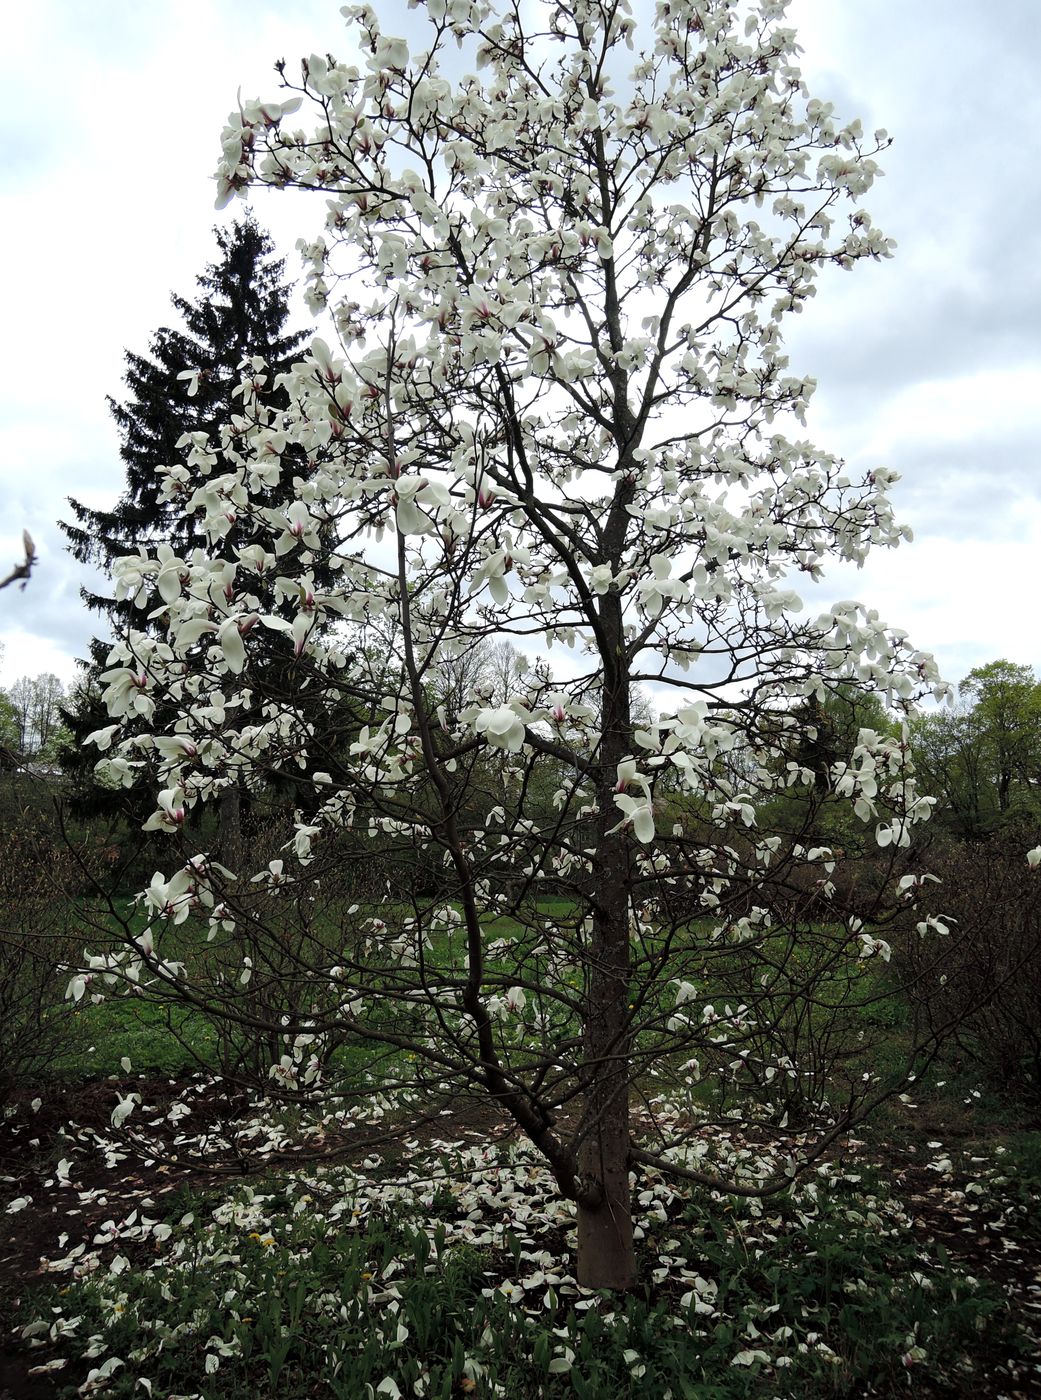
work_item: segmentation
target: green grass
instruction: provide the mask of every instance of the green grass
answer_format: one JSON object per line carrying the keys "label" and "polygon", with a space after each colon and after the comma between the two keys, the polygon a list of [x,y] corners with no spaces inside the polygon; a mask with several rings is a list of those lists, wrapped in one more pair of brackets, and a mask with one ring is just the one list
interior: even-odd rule
{"label": "green grass", "polygon": [[[135,1073],[175,1078],[197,1069],[221,1069],[220,1021],[188,1007],[160,1004],[108,992],[105,1000],[96,1006],[85,1000],[77,1010],[85,1034],[74,1051],[54,1061],[54,1073],[69,1080],[120,1074],[123,1058],[129,1058]],[[849,1003],[848,1021],[851,1034],[861,1029],[875,1041],[881,1036],[896,1046],[907,1012],[891,998],[865,1006],[856,1003],[885,993],[892,983],[888,967],[866,963],[854,966],[852,978],[825,978],[818,989],[822,999]],[[162,930],[162,955],[168,959],[213,959],[221,955],[206,939],[207,924],[190,920]],[[433,966],[462,968],[465,964],[465,936],[460,930],[435,934],[430,952]],[[713,962],[700,990],[702,1000],[720,1002],[740,996],[740,975],[727,977],[726,963]],[[356,1041],[336,1049],[331,1067],[342,1076],[362,1075],[373,1052],[372,1042]],[[545,921],[574,919],[576,906],[569,900],[549,897],[538,901],[537,918]],[[780,942],[773,950],[780,967],[777,994],[779,1004],[785,1000],[785,987],[797,982],[802,972],[798,957],[784,961]],[[502,916],[484,923],[488,943],[521,936],[526,932],[514,918]],[[343,935],[338,915],[328,910],[314,925],[317,939],[334,947]],[[512,964],[508,953],[488,958],[488,973],[509,978]],[[359,910],[352,918],[356,926],[376,912],[386,919],[408,910],[376,906]],[[129,933],[140,934],[147,922],[142,911],[134,909],[126,920]],[[663,981],[652,1005],[667,1011],[672,993]],[[701,919],[691,922],[691,937],[702,938],[712,929],[712,921]],[[93,950],[104,947],[105,937],[117,937],[117,930],[101,924]],[[695,1094],[708,1107],[713,1099],[708,1078]],[[560,1022],[553,1031],[564,1036],[568,1027]],[[732,954],[740,968],[742,955],[739,947]],[[897,1061],[895,1053],[882,1052],[882,1059]],[[580,978],[576,970],[572,980],[576,988]],[[401,1067],[386,1063],[394,1074]],[[265,1068],[271,1057],[265,1050]],[[868,1047],[875,1056],[877,1045]]]}
{"label": "green grass", "polygon": [[[155,1004],[145,999],[111,995],[98,1005],[81,1002],[75,1024],[85,1033],[74,1038],[75,1047],[52,1063],[52,1074],[73,1081],[122,1075],[124,1057],[137,1075],[177,1079],[199,1069],[217,1071],[222,1067],[218,1022],[189,1007]],[[855,1078],[862,1070],[886,1080],[900,1076],[910,1048],[907,1004],[899,995],[891,965],[871,959],[855,967],[852,981],[823,986],[822,993],[840,1003],[846,995],[845,1036],[855,1048],[848,1072]],[[931,1137],[942,1133],[950,1123],[964,1123],[968,1133],[979,1119],[976,1074],[956,1071],[941,1059],[912,1089],[920,1122]],[[379,1049],[373,1042],[357,1038],[336,1048],[325,1079],[365,1084],[379,1073],[394,1080],[411,1069],[399,1054]],[[732,1109],[736,1101],[726,1079],[716,1077],[708,1063],[703,1080],[689,1089],[693,1103],[709,1111]],[[164,931],[164,956],[176,957],[208,952],[204,927],[190,922]],[[432,956],[443,965],[464,965],[463,936],[438,934]],[[880,1110],[879,1132],[906,1131],[906,1110],[896,1101]],[[572,918],[575,908],[567,899],[541,899],[537,915],[546,920]],[[987,1098],[981,1107],[993,1122],[1013,1125],[1021,1119],[1018,1106],[998,1105]],[[486,924],[488,940],[508,939],[522,932],[515,920],[502,917]],[[719,1002],[733,997],[733,988],[709,982],[701,987],[702,998]],[[509,956],[489,961],[490,972],[509,975]],[[660,1055],[660,1069],[686,1061],[688,1050],[677,1056]],[[260,1076],[264,1077],[272,1057],[266,1049],[258,1058]],[[134,932],[140,932],[145,920],[137,910],[129,921]],[[700,920],[691,929],[703,935],[712,922]],[[664,1006],[671,995],[665,983],[658,1004]],[[795,1115],[805,1110],[797,1096],[790,1109]],[[784,967],[784,976],[799,977],[799,967]],[[767,1103],[765,1111],[777,1118],[785,1104],[772,1110]],[[333,938],[340,932],[331,920],[327,932]],[[371,911],[361,910],[353,917],[360,922]],[[860,1049],[853,1043],[860,1032],[865,1036]]]}
{"label": "green grass", "polygon": [[[219,1068],[218,1034],[213,1020],[195,1009],[131,997],[102,986],[106,998],[96,1005],[86,998],[76,1009],[77,1047],[53,1061],[51,1072],[59,1078],[78,1080],[120,1074],[123,1057],[130,1059],[134,1072],[173,1078],[195,1070]],[[206,940],[207,925],[190,920],[162,931],[162,955],[168,959],[190,959],[209,951]],[[339,1047],[333,1060],[340,1073],[361,1070],[372,1055],[371,1044],[357,1042]],[[121,946],[122,931],[117,923],[100,922],[86,940],[91,953]],[[431,951],[435,960],[462,965],[465,949],[462,937],[439,934]],[[485,922],[490,939],[508,938],[520,932],[520,924],[505,916]],[[539,914],[546,918],[566,918],[574,908],[568,900],[550,898],[540,901]],[[141,910],[135,908],[126,915],[126,931],[137,937],[149,922]],[[338,926],[329,918],[324,931],[331,941],[339,935]],[[508,963],[491,960],[490,967],[505,969]],[[359,922],[367,916],[364,910],[353,917]]]}
{"label": "green grass", "polygon": [[122,1059],[128,1057],[135,1073],[176,1078],[205,1066],[216,1065],[216,1034],[205,1017],[191,1009],[163,1006],[140,999],[111,997],[97,1005],[87,1005],[75,1013],[80,1024],[77,1049],[54,1060],[51,1072],[59,1078],[81,1080],[123,1074]]}

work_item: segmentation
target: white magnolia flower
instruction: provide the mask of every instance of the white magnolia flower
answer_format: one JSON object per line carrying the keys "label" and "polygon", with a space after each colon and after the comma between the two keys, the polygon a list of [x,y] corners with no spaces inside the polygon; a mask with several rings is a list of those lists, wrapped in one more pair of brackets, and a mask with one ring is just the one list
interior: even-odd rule
{"label": "white magnolia flower", "polygon": [[74,976],[68,983],[64,998],[78,1003],[83,997],[92,980],[91,974],[80,974]]}
{"label": "white magnolia flower", "polygon": [[[193,878],[189,871],[182,869],[174,874],[169,881],[165,881],[160,871],[155,872],[144,896],[146,906],[164,918],[170,919],[176,924],[184,922],[191,910],[191,903],[195,890]],[[146,932],[136,942],[148,956],[154,951],[150,933]]]}
{"label": "white magnolia flower", "polygon": [[118,600],[130,599],[137,608],[147,607],[150,580],[154,567],[145,550],[141,547],[136,555],[124,556],[115,560],[112,567],[113,576],[115,583],[115,595]]}
{"label": "white magnolia flower", "polygon": [[83,742],[87,744],[94,744],[103,751],[111,746],[114,736],[120,727],[117,723],[94,731],[87,735]]}
{"label": "white magnolia flower", "polygon": [[649,795],[636,798],[623,793],[615,793],[614,802],[624,814],[624,821],[612,829],[616,831],[626,824],[631,824],[635,835],[641,843],[646,844],[653,842],[655,835],[655,827],[653,806]]}
{"label": "white magnolia flower", "polygon": [[443,483],[430,481],[422,477],[406,477],[396,481],[394,491],[395,515],[396,527],[400,533],[408,535],[424,534],[434,529],[435,523],[431,513],[451,506],[451,495]]}
{"label": "white magnolia flower", "polygon": [[274,549],[276,555],[281,556],[296,548],[301,543],[308,549],[315,549],[318,544],[317,522],[313,518],[306,504],[301,499],[292,502],[281,518],[284,528],[282,534],[275,540]]}
{"label": "white magnolia flower", "polygon": [[181,577],[185,570],[185,566],[167,543],[161,543],[156,550],[157,562],[156,587],[165,603],[171,604],[180,596],[182,589]]}
{"label": "white magnolia flower", "polygon": [[143,825],[142,830],[157,830],[176,831],[183,826],[186,814],[185,800],[183,790],[179,787],[160,790],[157,798],[158,808]]}
{"label": "white magnolia flower", "polygon": [[103,759],[96,764],[93,771],[95,782],[100,786],[114,790],[119,788],[132,786],[135,780],[135,765],[119,756],[109,759]]}
{"label": "white magnolia flower", "polygon": [[217,639],[228,667],[235,674],[240,674],[245,666],[246,656],[240,619],[232,617],[225,620],[218,629]]}
{"label": "white magnolia flower", "polygon": [[677,578],[672,577],[672,560],[668,555],[658,554],[651,557],[651,577],[641,580],[637,585],[643,607],[648,614],[653,617],[661,613],[668,601],[682,602],[688,598],[690,593],[689,585]]}
{"label": "white magnolia flower", "polygon": [[133,1112],[137,1104],[140,1100],[140,1096],[136,1094],[131,1094],[125,1097],[117,1095],[118,1102],[111,1115],[111,1122],[114,1127],[119,1128]]}
{"label": "white magnolia flower", "polygon": [[884,848],[892,844],[898,847],[906,847],[910,845],[910,834],[908,822],[897,819],[891,823],[879,825],[876,829],[876,840],[879,847]]}
{"label": "white magnolia flower", "polygon": [[481,709],[474,720],[475,731],[484,736],[490,745],[512,752],[519,752],[525,741],[525,726],[532,716],[521,706],[504,705],[494,708]]}
{"label": "white magnolia flower", "polygon": [[884,961],[889,962],[891,958],[891,947],[886,941],[866,933],[860,935],[861,947],[859,957],[863,959],[879,955]]}
{"label": "white magnolia flower", "polygon": [[108,684],[102,696],[102,700],[111,716],[136,715],[150,718],[154,710],[154,702],[148,692],[152,680],[143,665],[133,667],[123,666],[114,668],[103,673],[101,679]]}
{"label": "white magnolia flower", "polygon": [[190,739],[184,736],[175,736],[171,737],[157,736],[154,740],[155,748],[162,758],[170,762],[178,762],[196,756],[198,752],[197,745]]}

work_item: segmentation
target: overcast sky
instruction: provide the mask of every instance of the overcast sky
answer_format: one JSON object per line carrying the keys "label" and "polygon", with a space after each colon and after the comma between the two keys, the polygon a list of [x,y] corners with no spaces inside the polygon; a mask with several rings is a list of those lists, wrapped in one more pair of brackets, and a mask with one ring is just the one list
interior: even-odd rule
{"label": "overcast sky", "polygon": [[[1003,656],[1041,669],[1041,179],[1041,85],[1038,72],[1041,0],[872,0],[794,0],[791,12],[805,50],[803,67],[813,95],[833,102],[842,121],[860,115],[867,132],[884,125],[895,138],[881,180],[864,204],[898,246],[895,260],[823,277],[816,300],[787,333],[793,368],[820,381],[809,426],[816,442],[861,469],[884,464],[903,475],[894,497],[916,540],[857,571],[835,570],[812,602],[857,596],[936,655],[947,678],[957,682],[975,665]],[[17,560],[23,525],[35,538],[41,562],[28,588],[0,591],[0,685],[50,669],[68,682],[94,628],[77,595],[85,573],[66,553],[56,524],[70,493],[95,506],[111,506],[124,480],[105,395],[121,396],[124,349],[144,351],[155,328],[170,321],[169,292],[194,293],[194,277],[215,254],[211,227],[239,211],[213,212],[219,132],[241,86],[244,98],[275,95],[274,59],[349,49],[335,0],[36,0],[7,14],[1,76],[0,242],[4,266],[0,402],[0,576]],[[324,203],[305,194],[257,192],[252,204],[296,272],[294,242],[319,230]],[[414,35],[417,16],[385,2],[385,28]]]}

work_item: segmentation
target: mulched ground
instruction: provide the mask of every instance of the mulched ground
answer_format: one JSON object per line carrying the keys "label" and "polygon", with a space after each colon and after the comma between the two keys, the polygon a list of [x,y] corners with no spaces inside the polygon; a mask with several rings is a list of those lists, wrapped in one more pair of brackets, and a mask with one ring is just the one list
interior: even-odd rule
{"label": "mulched ground", "polygon": [[[958,1271],[998,1285],[1008,1296],[1010,1311],[1037,1345],[1034,1365],[995,1365],[993,1375],[975,1378],[969,1395],[975,1400],[1037,1400],[1041,1395],[1041,1240],[1010,1232],[1005,1215],[987,1200],[977,1205],[965,1189],[973,1180],[960,1171],[941,1176],[928,1164],[940,1155],[936,1149],[918,1144],[901,1145],[875,1143],[870,1146],[858,1143],[846,1156],[885,1171],[894,1196],[906,1206],[917,1238],[925,1245],[942,1244]],[[947,1132],[946,1150],[972,1144],[958,1142],[959,1133]],[[918,1400],[914,1389],[908,1394]]]}
{"label": "mulched ground", "polygon": [[[125,1159],[107,1166],[97,1153],[84,1155],[69,1135],[69,1125],[111,1136],[110,1117],[120,1095],[133,1091],[162,1114],[188,1094],[193,1132],[231,1120],[242,1107],[200,1083],[129,1079],[50,1087],[34,1095],[16,1095],[7,1116],[0,1120],[0,1199],[31,1196],[32,1204],[14,1214],[0,1214],[0,1400],[42,1400],[55,1394],[52,1377],[28,1374],[35,1359],[17,1346],[4,1322],[13,1315],[24,1290],[47,1276],[41,1261],[60,1255],[82,1241],[89,1248],[104,1221],[124,1219],[135,1208],[162,1214],[164,1197],[211,1188],[244,1170],[178,1162],[174,1139],[182,1131],[176,1122],[163,1129],[169,1160],[151,1150],[146,1159],[129,1150]],[[881,1169],[913,1218],[913,1229],[923,1243],[941,1242],[957,1268],[1004,1288],[1014,1313],[1038,1339],[1038,1367],[1012,1373],[1001,1367],[987,1382],[973,1384],[972,1400],[1030,1400],[1041,1395],[1041,1241],[1011,1236],[1007,1221],[990,1201],[965,1195],[968,1180],[954,1173],[940,1174],[928,1164],[938,1153],[923,1145],[852,1141],[841,1149],[847,1170],[853,1161]],[[503,1120],[488,1102],[465,1100],[421,1117],[412,1117],[376,1134],[370,1129],[350,1128],[328,1132],[312,1149],[325,1159],[360,1160],[377,1145],[384,1158],[394,1160],[396,1137],[422,1141],[485,1138],[503,1131]],[[265,1172],[301,1159],[299,1151],[255,1162],[254,1167]],[[69,1186],[48,1186],[60,1157],[70,1160]],[[62,1376],[63,1385],[77,1380],[72,1366]],[[134,1266],[148,1264],[143,1251]],[[927,1393],[911,1389],[909,1397]]]}

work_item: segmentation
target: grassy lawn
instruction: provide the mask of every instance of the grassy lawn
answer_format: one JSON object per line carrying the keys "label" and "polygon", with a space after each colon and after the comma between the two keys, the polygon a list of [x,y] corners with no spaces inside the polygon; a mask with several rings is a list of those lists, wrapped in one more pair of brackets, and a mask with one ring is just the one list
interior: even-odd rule
{"label": "grassy lawn", "polygon": [[98,1005],[88,1005],[73,1013],[80,1023],[77,1027],[78,1047],[53,1061],[53,1072],[57,1077],[77,1080],[122,1075],[122,1058],[129,1058],[135,1072],[174,1079],[196,1070],[203,1064],[215,1065],[216,1034],[205,1017],[193,1010],[162,1006],[144,1000],[112,997]]}
{"label": "grassy lawn", "polygon": [[[106,999],[94,1005],[88,996],[75,1008],[75,1047],[54,1060],[51,1071],[60,1078],[81,1079],[120,1075],[124,1057],[130,1059],[134,1072],[174,1078],[199,1069],[216,1069],[219,1064],[218,1034],[213,1021],[200,1011],[178,1006],[169,1006],[141,997],[129,997],[102,986]],[[190,922],[164,930],[162,952],[164,958],[193,960],[207,957],[206,925]],[[431,954],[434,965],[462,968],[466,959],[464,934],[441,932],[432,939]],[[358,1067],[373,1053],[370,1047],[361,1042],[338,1048],[335,1060],[342,1070]],[[514,937],[522,931],[519,924],[505,916],[483,923],[490,941]],[[562,899],[541,899],[538,912],[543,919],[568,918],[574,909],[570,902]],[[118,925],[99,928],[88,942],[90,952],[118,945]],[[135,936],[142,933],[148,921],[140,911],[130,912],[126,928]],[[327,918],[323,933],[331,945],[342,934],[339,924]],[[490,971],[506,971],[509,960],[491,957],[488,964]],[[361,910],[352,917],[356,924],[375,911]],[[387,909],[378,910],[386,918]]]}
{"label": "grassy lawn", "polygon": [[[106,998],[96,1005],[87,997],[76,1006],[73,1048],[52,1061],[53,1074],[72,1080],[120,1075],[128,1058],[134,1073],[175,1078],[197,1070],[218,1070],[222,1063],[220,1022],[196,1009],[131,997],[101,986]],[[863,1060],[870,1068],[897,1062],[906,1042],[907,1004],[893,992],[895,980],[886,964],[870,961],[853,965],[852,976],[826,975],[815,986],[819,1002],[848,1007],[845,1017],[851,1030],[869,1037]],[[224,952],[207,942],[207,924],[191,920],[162,931],[162,957],[186,961],[191,968],[221,959],[234,978],[242,965],[234,943]],[[315,953],[335,961],[335,949],[343,944],[345,927],[358,928],[376,914],[389,921],[398,910],[373,905],[348,916],[326,913],[314,923]],[[508,946],[496,954],[495,943],[532,939],[531,928],[505,915],[482,922],[488,946],[486,973],[508,979],[514,966]],[[739,974],[728,970],[726,949],[713,948],[698,988],[701,1002],[721,1002],[748,994]],[[435,932],[428,943],[433,978],[445,970],[461,973],[466,965],[466,941],[463,927]],[[768,940],[765,951],[775,957],[777,1005],[786,1001],[806,970],[779,938],[773,948]],[[337,1047],[330,1065],[343,1073],[362,1072],[374,1053],[373,1043],[358,1039]],[[576,906],[566,899],[542,898],[534,915],[542,926],[574,923]],[[688,931],[692,942],[711,947],[712,920],[692,920]],[[670,1009],[674,991],[664,980],[647,1010]],[[90,951],[104,949],[106,935],[119,941],[115,925],[99,927]],[[134,936],[142,932],[147,921],[138,909],[128,916],[127,927]],[[578,971],[564,973],[562,984],[580,985]],[[707,1103],[710,1091],[706,1083],[695,1096]],[[566,1028],[562,1021],[554,1029],[561,1034]],[[785,1013],[790,1022],[796,1012]]]}

